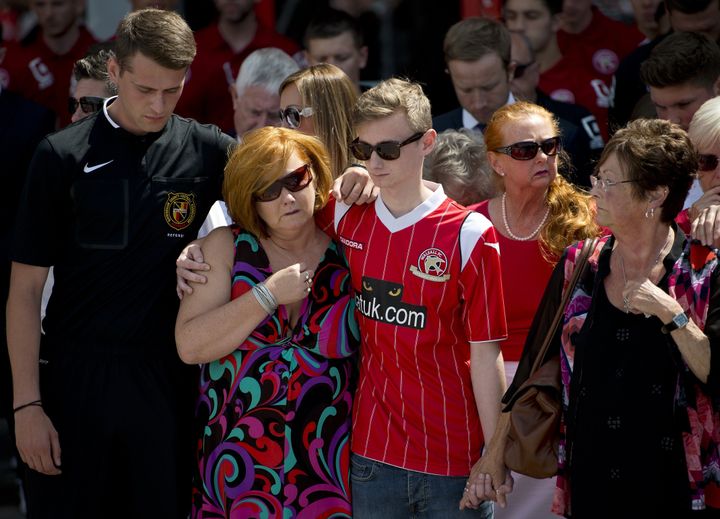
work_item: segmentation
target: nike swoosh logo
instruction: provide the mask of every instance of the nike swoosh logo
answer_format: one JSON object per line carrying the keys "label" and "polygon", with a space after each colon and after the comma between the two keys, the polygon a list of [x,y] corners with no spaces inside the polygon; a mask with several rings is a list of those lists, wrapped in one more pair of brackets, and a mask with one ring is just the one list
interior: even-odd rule
{"label": "nike swoosh logo", "polygon": [[83,169],[84,173],[90,173],[111,163],[115,160],[114,159],[107,162],[100,164],[92,166],[90,166],[87,162]]}

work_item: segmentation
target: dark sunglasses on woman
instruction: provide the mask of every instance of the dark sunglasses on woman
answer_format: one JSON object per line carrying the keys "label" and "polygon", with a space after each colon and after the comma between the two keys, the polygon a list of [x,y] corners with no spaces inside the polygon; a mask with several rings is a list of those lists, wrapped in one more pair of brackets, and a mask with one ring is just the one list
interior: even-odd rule
{"label": "dark sunglasses on woman", "polygon": [[74,114],[79,105],[84,113],[89,114],[99,111],[102,107],[106,98],[93,96],[84,96],[78,99],[71,97],[68,100],[68,109],[70,114]]}
{"label": "dark sunglasses on woman", "polygon": [[419,132],[414,134],[407,139],[401,142],[395,141],[384,141],[374,145],[361,141],[357,138],[350,143],[350,149],[356,159],[365,161],[369,160],[374,150],[379,157],[385,160],[395,160],[400,156],[401,148],[406,145],[419,140],[426,132]]}
{"label": "dark sunglasses on woman", "polygon": [[272,201],[278,198],[284,188],[291,192],[297,192],[307,187],[313,179],[310,164],[306,164],[294,170],[285,176],[276,181],[272,184],[264,191],[255,195],[255,199],[259,201],[266,202]]}
{"label": "dark sunglasses on woman", "polygon": [[289,105],[283,110],[279,110],[279,116],[283,123],[287,125],[288,128],[297,129],[300,125],[301,117],[309,117],[313,115],[313,111],[312,107],[305,107],[301,109],[299,106],[293,105]]}
{"label": "dark sunglasses on woman", "polygon": [[524,141],[515,143],[508,146],[498,148],[492,151],[505,154],[516,160],[526,161],[534,159],[540,149],[548,156],[555,156],[562,148],[561,138],[557,136],[539,142],[529,141]]}
{"label": "dark sunglasses on woman", "polygon": [[718,156],[711,154],[700,154],[698,158],[698,170],[703,172],[715,170],[718,166]]}

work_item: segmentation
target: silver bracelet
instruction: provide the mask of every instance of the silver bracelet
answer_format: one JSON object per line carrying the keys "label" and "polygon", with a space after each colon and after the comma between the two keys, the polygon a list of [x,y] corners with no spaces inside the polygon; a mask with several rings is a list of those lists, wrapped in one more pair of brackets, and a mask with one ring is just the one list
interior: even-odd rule
{"label": "silver bracelet", "polygon": [[274,313],[278,305],[274,297],[267,287],[262,282],[255,285],[252,289],[253,293],[258,302],[262,307],[269,315]]}

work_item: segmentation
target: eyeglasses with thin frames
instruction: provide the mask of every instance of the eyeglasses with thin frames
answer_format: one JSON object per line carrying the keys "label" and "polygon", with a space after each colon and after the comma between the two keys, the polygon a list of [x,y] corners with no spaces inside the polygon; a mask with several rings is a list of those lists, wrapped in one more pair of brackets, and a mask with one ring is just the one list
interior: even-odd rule
{"label": "eyeglasses with thin frames", "polygon": [[596,175],[590,175],[590,180],[592,188],[599,187],[604,191],[602,192],[607,192],[609,188],[619,184],[628,183],[633,183],[638,181],[634,180],[613,181],[608,179],[601,178]]}
{"label": "eyeglasses with thin frames", "polygon": [[313,179],[310,164],[304,164],[273,183],[266,189],[262,192],[254,195],[255,199],[262,202],[267,202],[275,200],[280,196],[283,188],[293,193],[300,191],[308,186]]}
{"label": "eyeglasses with thin frames", "polygon": [[400,157],[402,147],[406,145],[419,140],[427,132],[418,132],[401,142],[395,141],[384,141],[374,145],[361,141],[357,138],[350,143],[350,149],[356,159],[365,161],[370,160],[373,151],[375,151],[379,157],[385,160],[395,160]]}

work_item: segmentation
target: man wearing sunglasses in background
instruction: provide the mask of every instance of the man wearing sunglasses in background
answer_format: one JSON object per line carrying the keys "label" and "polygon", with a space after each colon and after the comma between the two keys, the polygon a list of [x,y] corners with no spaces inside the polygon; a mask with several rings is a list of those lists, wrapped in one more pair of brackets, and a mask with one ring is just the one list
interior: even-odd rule
{"label": "man wearing sunglasses in background", "polygon": [[75,122],[101,109],[105,100],[117,94],[117,86],[110,80],[107,70],[107,62],[114,55],[111,49],[112,44],[97,44],[86,56],[75,63],[73,70],[73,84],[71,88],[73,94],[68,101],[68,111],[72,114],[71,121]]}
{"label": "man wearing sunglasses in background", "polygon": [[[441,186],[432,191],[422,182],[423,158],[432,151],[437,133],[431,127],[430,104],[419,85],[391,78],[362,94],[352,112],[357,137],[350,145],[354,157],[364,162],[381,195],[372,203],[364,206],[336,203],[334,219],[336,232],[345,249],[355,293],[361,337],[361,364],[354,408],[352,446],[353,516],[360,519],[382,515],[397,517],[421,512],[429,517],[474,517],[456,505],[464,493],[477,491],[466,486],[465,478],[480,455],[484,438],[491,438],[499,415],[499,400],[505,386],[499,342],[507,337],[498,245],[493,227],[484,216],[467,210],[446,197]],[[482,504],[477,517],[487,517],[493,513],[490,502]]]}

